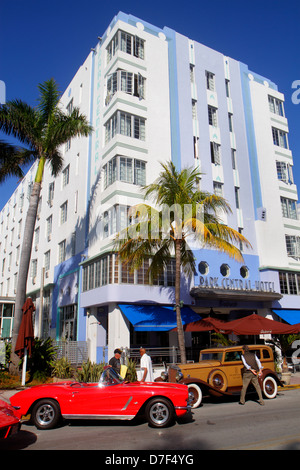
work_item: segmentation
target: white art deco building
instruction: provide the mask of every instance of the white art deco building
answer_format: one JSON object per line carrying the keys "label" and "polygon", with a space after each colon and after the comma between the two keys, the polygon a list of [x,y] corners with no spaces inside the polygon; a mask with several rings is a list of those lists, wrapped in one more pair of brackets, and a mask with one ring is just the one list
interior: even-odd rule
{"label": "white art deco building", "polygon": [[[165,318],[173,314],[174,296],[174,275],[172,262],[154,286],[150,285],[147,273],[147,263],[133,275],[119,262],[113,250],[113,240],[116,233],[127,224],[128,208],[144,200],[141,187],[154,181],[161,169],[160,162],[173,161],[177,167],[194,166],[202,171],[201,188],[224,196],[233,210],[224,222],[238,230],[251,242],[252,248],[244,251],[244,264],[240,265],[222,254],[206,249],[195,249],[197,269],[193,278],[183,279],[181,298],[185,305],[184,318],[191,321],[212,308],[229,319],[254,312],[276,319],[277,315],[290,323],[300,322],[299,298],[300,292],[300,224],[297,214],[297,189],[293,179],[293,158],[288,139],[288,124],[284,110],[284,97],[273,82],[248,69],[247,65],[228,57],[166,27],[161,29],[120,11],[91,51],[62,96],[61,104],[67,111],[76,105],[91,121],[95,132],[88,138],[73,139],[63,148],[65,167],[55,180],[46,167],[36,225],[27,290],[36,303],[35,324],[36,334],[87,342],[90,359],[97,362],[111,355],[115,347],[158,346],[176,345],[176,333],[170,331],[173,327],[165,323]],[[33,165],[0,214],[0,324],[2,337],[9,337],[11,333],[19,260],[28,200],[36,169]],[[187,337],[187,347],[191,354],[198,339]]]}

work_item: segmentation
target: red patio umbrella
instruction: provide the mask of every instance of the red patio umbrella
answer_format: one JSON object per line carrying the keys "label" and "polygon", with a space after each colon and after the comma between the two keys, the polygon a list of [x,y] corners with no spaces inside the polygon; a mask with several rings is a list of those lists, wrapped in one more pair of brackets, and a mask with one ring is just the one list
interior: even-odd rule
{"label": "red patio umbrella", "polygon": [[300,332],[300,324],[294,325],[289,325],[266,318],[256,314],[254,314],[235,320],[226,323],[225,328],[227,333],[231,332],[237,335],[248,335],[271,334],[294,334]]}
{"label": "red patio umbrella", "polygon": [[215,318],[209,317],[193,322],[189,323],[184,326],[184,331],[187,332],[194,332],[211,331],[213,330],[217,332],[224,332],[225,329],[226,331],[227,322]]}
{"label": "red patio umbrella", "polygon": [[27,356],[31,355],[34,338],[34,332],[32,320],[32,315],[35,310],[35,307],[33,303],[31,298],[29,296],[25,302],[22,308],[23,314],[21,323],[17,339],[15,348],[15,352],[20,358],[24,358],[23,362],[22,381],[22,385],[25,385],[25,381],[27,360]]}

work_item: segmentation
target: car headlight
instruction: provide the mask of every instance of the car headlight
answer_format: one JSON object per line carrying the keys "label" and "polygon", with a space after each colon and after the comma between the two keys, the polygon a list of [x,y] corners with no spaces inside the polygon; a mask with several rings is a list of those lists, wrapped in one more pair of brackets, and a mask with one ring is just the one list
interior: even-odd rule
{"label": "car headlight", "polygon": [[181,380],[183,377],[183,375],[181,371],[178,371],[176,374],[176,380],[177,382]]}
{"label": "car headlight", "polygon": [[164,371],[164,372],[161,373],[161,378],[164,380],[162,381],[167,381],[168,379],[168,373]]}

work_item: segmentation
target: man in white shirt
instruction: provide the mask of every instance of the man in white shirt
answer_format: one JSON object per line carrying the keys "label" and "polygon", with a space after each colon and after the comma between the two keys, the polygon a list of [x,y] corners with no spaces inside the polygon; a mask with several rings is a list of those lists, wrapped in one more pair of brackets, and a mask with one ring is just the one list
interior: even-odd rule
{"label": "man in white shirt", "polygon": [[152,362],[150,356],[147,355],[145,349],[141,347],[140,349],[140,353],[141,357],[140,366],[142,374],[141,382],[154,382],[153,372],[152,367]]}

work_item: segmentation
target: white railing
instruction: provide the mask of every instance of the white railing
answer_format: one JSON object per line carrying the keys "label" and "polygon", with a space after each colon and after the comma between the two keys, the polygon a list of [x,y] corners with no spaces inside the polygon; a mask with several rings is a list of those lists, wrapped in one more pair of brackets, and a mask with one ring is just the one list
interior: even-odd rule
{"label": "white railing", "polygon": [[88,360],[88,347],[86,341],[65,341],[55,341],[54,346],[57,351],[57,358],[59,359],[63,357],[67,358],[71,364],[76,365],[82,364]]}

